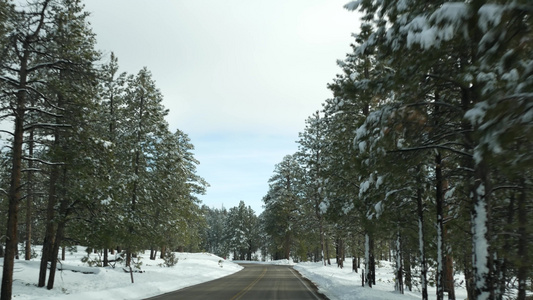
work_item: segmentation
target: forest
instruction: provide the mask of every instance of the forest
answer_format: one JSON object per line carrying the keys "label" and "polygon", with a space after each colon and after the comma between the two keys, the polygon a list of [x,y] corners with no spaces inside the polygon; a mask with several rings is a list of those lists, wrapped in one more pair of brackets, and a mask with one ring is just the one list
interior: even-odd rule
{"label": "forest", "polygon": [[[524,300],[532,284],[532,242],[533,90],[533,5],[529,0],[465,1],[351,1],[345,7],[361,15],[361,25],[345,58],[338,61],[339,73],[328,85],[332,95],[306,121],[298,141],[298,151],[287,156],[275,166],[264,201],[264,211],[258,215],[243,201],[229,209],[203,206],[198,197],[205,193],[208,183],[197,174],[193,143],[182,130],[171,131],[165,119],[168,111],[162,104],[163,97],[147,67],[135,74],[119,73],[119,59],[113,54],[105,56],[95,48],[96,38],[89,25],[89,16],[80,0],[36,0],[21,8],[8,1],[0,1],[0,111],[2,146],[0,153],[0,229],[5,233],[0,240],[0,253],[4,258],[0,299],[11,299],[15,259],[41,259],[37,286],[53,289],[57,259],[69,246],[84,245],[101,254],[87,264],[101,267],[118,261],[131,271],[136,266],[136,251],[151,249],[150,258],[164,257],[173,265],[173,251],[207,251],[225,258],[242,260],[285,259],[331,263],[332,257],[339,266],[354,268],[362,285],[370,288],[376,283],[375,269],[380,260],[395,261],[396,290],[419,288],[423,299],[428,299],[427,285],[437,286],[437,299],[453,298],[456,285],[466,286],[470,299],[504,299],[512,295]],[[364,265],[343,266],[343,259],[348,256]],[[453,273],[463,272],[466,282],[454,282]],[[35,243],[44,246],[41,254],[32,250]]]}
{"label": "forest", "polygon": [[[37,285],[51,290],[54,286],[57,258],[70,245],[85,245],[103,252],[100,261],[88,263],[106,266],[117,251],[120,259],[129,270],[135,262],[135,253],[141,249],[152,249],[152,257],[159,251],[162,257],[177,249],[198,250],[200,232],[204,223],[197,196],[205,192],[207,182],[195,173],[198,162],[193,155],[194,148],[187,134],[179,130],[171,131],[164,117],[168,112],[161,103],[163,98],[147,68],[143,68],[136,74],[119,73],[118,58],[112,54],[105,58],[95,48],[96,38],[89,25],[88,14],[79,0],[56,1],[30,1],[26,6],[18,6],[6,1],[0,1],[0,43],[2,54],[0,58],[0,116],[3,126],[0,176],[2,213],[0,217],[3,232],[1,253],[4,258],[1,299],[11,299],[14,267],[14,260],[22,254],[26,260],[40,256],[41,264]],[[35,242],[43,246],[42,253],[34,253],[32,246]]]}
{"label": "forest", "polygon": [[[352,45],[352,52],[337,63],[342,71],[328,85],[332,95],[305,123],[305,129],[300,133],[299,150],[286,156],[276,167],[264,200],[265,210],[260,217],[269,242],[265,249],[274,257],[329,262],[330,257],[336,257],[340,267],[347,254],[364,263],[362,284],[370,288],[376,282],[375,271],[378,260],[388,259],[396,263],[396,291],[417,287],[425,300],[429,283],[437,288],[437,299],[455,299],[454,285],[466,287],[469,299],[526,299],[526,291],[532,288],[532,231],[533,93],[533,3],[529,1],[382,1],[360,0],[348,3],[345,8],[360,13],[361,25]],[[465,282],[454,282],[453,275],[459,272],[465,274]]]}

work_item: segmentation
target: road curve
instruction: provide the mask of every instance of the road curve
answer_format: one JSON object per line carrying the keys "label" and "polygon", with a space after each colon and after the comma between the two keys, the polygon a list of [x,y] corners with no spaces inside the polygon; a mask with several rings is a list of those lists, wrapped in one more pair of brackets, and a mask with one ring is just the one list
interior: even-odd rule
{"label": "road curve", "polygon": [[146,299],[149,300],[175,300],[179,299],[196,300],[202,299],[231,300],[270,300],[275,299],[296,300],[300,299],[304,300],[322,300],[328,298],[316,292],[316,288],[308,281],[304,279],[295,271],[289,266],[254,264],[240,264],[245,268],[234,274],[222,278],[169,293]]}

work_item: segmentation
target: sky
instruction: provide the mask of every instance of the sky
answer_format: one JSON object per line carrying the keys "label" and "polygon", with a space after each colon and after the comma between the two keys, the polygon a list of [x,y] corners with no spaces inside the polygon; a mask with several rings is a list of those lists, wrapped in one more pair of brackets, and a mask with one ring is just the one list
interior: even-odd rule
{"label": "sky", "polygon": [[194,155],[201,162],[196,172],[210,183],[206,195],[199,196],[203,204],[216,208],[231,208],[243,201],[259,214],[263,211],[262,199],[268,191],[268,180],[273,174],[275,166],[287,155],[295,153],[298,149],[298,133],[303,131],[305,119],[321,108],[321,104],[332,95],[327,86],[340,71],[335,61],[345,58],[353,41],[352,34],[359,28],[357,14],[343,9],[348,0],[160,0],[84,0],[85,8],[91,13],[90,24],[97,37],[97,46],[104,54],[104,61],[108,61],[111,51],[117,56],[121,70],[135,75],[143,66],[149,69],[164,98],[163,104],[170,110],[167,120],[172,131],[179,129],[188,134],[195,148]]}

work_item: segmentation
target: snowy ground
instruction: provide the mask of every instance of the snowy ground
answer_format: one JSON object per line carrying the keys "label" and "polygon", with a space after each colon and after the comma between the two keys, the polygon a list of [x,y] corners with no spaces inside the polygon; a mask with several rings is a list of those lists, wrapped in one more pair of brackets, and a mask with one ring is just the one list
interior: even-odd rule
{"label": "snowy ground", "polygon": [[[78,247],[78,252],[72,253],[67,253],[67,259],[62,264],[63,271],[57,272],[54,290],[36,287],[40,260],[25,261],[21,260],[16,261],[15,267],[13,291],[13,299],[26,300],[32,299],[85,300],[110,299],[142,299],[211,280],[232,274],[242,269],[239,265],[208,253],[175,253],[179,260],[178,264],[173,267],[161,267],[163,260],[149,260],[149,252],[142,255],[141,273],[134,273],[135,284],[131,283],[130,273],[125,273],[121,266],[102,268],[91,267],[81,262],[81,258],[86,255],[83,247]],[[403,295],[394,292],[394,278],[392,265],[387,262],[380,262],[377,272],[378,283],[371,289],[361,287],[360,273],[351,272],[351,260],[348,259],[344,264],[349,267],[342,269],[336,267],[336,265],[324,266],[320,263],[303,263],[295,264],[286,260],[282,261],[268,262],[274,264],[290,264],[303,275],[315,283],[321,292],[328,296],[332,300],[357,299],[373,299],[400,300],[421,299],[420,292],[407,292]],[[466,291],[460,287],[456,289],[457,299],[466,299]],[[429,289],[430,299],[435,299],[435,289]]]}
{"label": "snowy ground", "polygon": [[[86,254],[83,247],[78,247],[78,252],[72,254],[68,253],[61,267],[63,271],[56,273],[55,288],[51,290],[36,287],[39,270],[39,260],[26,261],[22,260],[16,261],[15,266],[13,290],[13,299],[21,300],[38,299],[53,299],[64,300],[71,299],[82,300],[121,299],[141,299],[172,291],[232,274],[242,269],[241,266],[208,253],[176,253],[178,264],[173,267],[161,267],[163,260],[149,260],[149,251],[142,255],[141,266],[142,273],[133,273],[135,283],[131,283],[130,274],[125,272],[117,263],[116,268],[101,268],[89,267],[80,260]],[[92,274],[84,274],[83,272],[95,272]],[[2,266],[4,261],[0,260]]]}
{"label": "snowy ground", "polygon": [[[394,291],[394,271],[392,263],[385,261],[380,261],[376,271],[376,285],[371,288],[365,288],[361,286],[361,273],[356,273],[351,270],[352,263],[352,259],[347,259],[344,264],[346,267],[342,269],[338,268],[332,259],[332,266],[325,266],[321,263],[300,263],[295,265],[294,268],[317,285],[320,291],[332,300],[364,299],[375,300],[404,300],[421,299],[421,293],[417,291],[410,292],[406,291],[404,295]],[[456,299],[467,299],[466,289],[463,287],[457,287],[455,291]],[[436,299],[436,289],[428,286],[428,293],[429,299]],[[456,282],[461,282],[461,276],[456,276]]]}

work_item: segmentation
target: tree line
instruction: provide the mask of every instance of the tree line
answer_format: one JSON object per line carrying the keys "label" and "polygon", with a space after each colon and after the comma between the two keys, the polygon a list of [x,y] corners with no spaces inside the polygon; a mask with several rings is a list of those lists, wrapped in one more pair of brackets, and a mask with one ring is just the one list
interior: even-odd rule
{"label": "tree line", "polygon": [[204,205],[202,209],[206,224],[202,240],[201,249],[219,256],[226,259],[256,261],[260,259],[266,259],[266,255],[259,256],[264,239],[260,219],[250,206],[246,206],[244,201],[240,201],[238,206],[227,209],[223,207],[219,209],[209,207]]}
{"label": "tree line", "polygon": [[171,131],[165,119],[168,111],[162,104],[163,97],[146,67],[135,74],[119,73],[118,59],[112,54],[106,58],[95,48],[96,38],[89,25],[88,14],[79,0],[35,0],[17,4],[0,0],[0,114],[2,141],[0,180],[2,194],[0,223],[6,233],[1,240],[4,261],[0,299],[11,299],[15,258],[22,254],[27,261],[36,255],[32,247],[34,243],[43,244],[38,282],[39,287],[53,288],[59,251],[69,245],[83,244],[102,253],[96,264],[106,267],[112,258],[108,254],[118,252],[131,272],[132,260],[139,250],[151,249],[153,259],[159,250],[162,256],[178,248],[194,250],[199,249],[205,223],[197,195],[205,193],[207,182],[196,174],[197,161],[192,152],[194,148],[187,134],[179,130]]}
{"label": "tree line", "polygon": [[[376,259],[391,257],[396,266],[396,287],[399,292],[419,286],[424,300],[428,298],[428,284],[436,286],[437,299],[455,299],[454,289],[458,284],[466,287],[469,299],[502,299],[509,297],[524,299],[533,275],[531,254],[533,205],[532,199],[533,133],[533,44],[532,3],[528,1],[391,1],[360,0],[347,3],[346,9],[359,12],[361,26],[345,59],[337,62],[342,71],[328,86],[333,97],[324,101],[322,108],[306,120],[306,127],[300,135],[298,152],[285,157],[276,167],[264,200],[265,210],[261,216],[268,239],[268,248],[273,257],[329,262],[329,257],[336,257],[339,265],[347,253],[364,262],[362,284],[368,288],[375,284]],[[453,276],[457,271],[464,274],[466,282],[455,282]]]}

